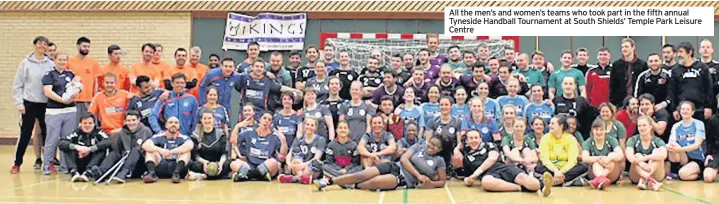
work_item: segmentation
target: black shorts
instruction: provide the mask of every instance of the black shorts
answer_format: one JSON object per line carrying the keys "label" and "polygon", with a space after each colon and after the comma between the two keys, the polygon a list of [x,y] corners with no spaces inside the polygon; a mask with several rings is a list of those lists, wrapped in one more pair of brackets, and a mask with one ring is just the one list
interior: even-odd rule
{"label": "black shorts", "polygon": [[[177,166],[177,161],[175,160],[166,160],[164,159],[160,161],[155,170],[156,174],[159,178],[171,178],[174,173]],[[184,179],[186,172],[187,174],[187,168],[181,168],[183,169],[180,173],[180,177]]]}
{"label": "black shorts", "polygon": [[386,162],[379,164],[375,165],[375,166],[379,171],[380,175],[392,175],[396,177],[397,179],[397,187],[405,187],[408,185],[407,184],[404,177],[401,172],[401,168],[396,163],[392,162]]}
{"label": "black shorts", "polygon": [[[691,158],[687,158],[690,160],[687,163],[687,164],[691,162],[693,162],[697,163],[700,169],[700,176],[705,168],[704,161],[699,160]],[[710,162],[710,166],[711,164],[713,162]]]}
{"label": "black shorts", "polygon": [[[207,179],[210,180],[226,178],[229,174],[231,170],[230,165],[232,161],[228,159],[222,164],[220,164],[222,169],[221,170],[218,175],[214,176],[210,176],[208,175]],[[188,170],[191,171],[198,173],[205,173],[204,170],[204,166],[203,164],[197,161],[192,161],[188,166]]]}
{"label": "black shorts", "polygon": [[[719,159],[719,153],[713,155],[711,156],[715,159],[709,161],[707,166],[705,167],[708,168],[719,169],[719,160],[716,159]],[[702,163],[703,165],[703,162]]]}
{"label": "black shorts", "polygon": [[520,174],[525,173],[525,171],[514,165],[506,164],[495,164],[492,168],[491,167],[485,175],[486,176],[491,176],[495,178],[503,180],[507,182],[513,183],[515,182],[515,178]]}

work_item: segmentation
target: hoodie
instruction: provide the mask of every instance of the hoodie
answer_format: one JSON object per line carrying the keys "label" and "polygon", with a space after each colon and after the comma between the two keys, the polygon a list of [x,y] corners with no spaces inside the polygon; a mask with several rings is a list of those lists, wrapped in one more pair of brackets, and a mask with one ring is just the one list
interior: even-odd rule
{"label": "hoodie", "polygon": [[649,69],[647,63],[638,57],[635,53],[632,62],[627,61],[623,58],[616,61],[612,63],[612,68],[611,73],[609,77],[609,101],[617,107],[621,107],[623,104],[623,100],[628,96],[632,96],[633,94],[634,86],[640,73],[644,71]]}
{"label": "hoodie", "polygon": [[138,124],[137,130],[131,131],[125,124],[122,128],[118,134],[117,147],[116,151],[123,152],[130,151],[135,148],[142,150],[141,145],[146,140],[152,137],[153,133],[150,129],[142,124]]}
{"label": "hoodie", "polygon": [[64,151],[72,151],[76,145],[84,146],[91,148],[91,152],[96,152],[105,150],[111,147],[111,140],[107,134],[102,130],[96,127],[88,133],[85,133],[82,129],[78,127],[74,132],[68,135],[61,138],[59,144],[59,148]]}
{"label": "hoodie", "polygon": [[42,79],[45,74],[49,71],[54,70],[55,64],[46,56],[41,60],[36,59],[35,53],[31,53],[24,59],[20,63],[17,70],[13,84],[12,93],[16,108],[25,108],[23,104],[24,100],[37,103],[47,103],[48,99],[44,94]]}

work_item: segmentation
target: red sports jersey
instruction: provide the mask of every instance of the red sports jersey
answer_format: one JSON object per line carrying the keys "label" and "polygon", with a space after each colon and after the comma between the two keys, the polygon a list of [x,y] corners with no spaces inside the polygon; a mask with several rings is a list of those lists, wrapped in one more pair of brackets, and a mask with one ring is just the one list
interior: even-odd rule
{"label": "red sports jersey", "polygon": [[586,79],[586,91],[587,99],[590,105],[594,107],[599,107],[600,104],[609,101],[609,92],[610,74],[612,67],[611,63],[607,67],[603,68],[598,65],[590,68],[587,72],[585,77]]}

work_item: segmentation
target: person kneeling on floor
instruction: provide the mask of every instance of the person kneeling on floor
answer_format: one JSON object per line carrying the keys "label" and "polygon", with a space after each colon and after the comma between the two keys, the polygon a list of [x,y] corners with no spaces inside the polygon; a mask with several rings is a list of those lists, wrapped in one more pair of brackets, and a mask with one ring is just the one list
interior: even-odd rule
{"label": "person kneeling on floor", "polygon": [[173,183],[179,183],[186,172],[186,164],[188,164],[194,144],[189,137],[180,133],[180,120],[176,117],[172,117],[167,120],[165,127],[168,131],[157,134],[143,143],[142,147],[145,152],[145,158],[147,170],[147,174],[143,178],[144,183],[151,183],[155,182],[160,178],[167,178],[171,177]]}
{"label": "person kneeling on floor", "polygon": [[554,183],[552,176],[549,172],[545,172],[541,182],[527,173],[516,165],[502,163],[499,159],[500,154],[498,149],[494,143],[483,142],[480,133],[476,130],[470,130],[466,135],[468,144],[460,150],[463,156],[461,160],[453,160],[453,165],[463,170],[459,172],[466,173],[460,176],[465,177],[464,181],[467,186],[472,186],[479,178],[483,188],[487,191],[492,192],[514,192],[518,191],[531,192],[537,192],[546,197],[551,194],[551,189]]}
{"label": "person kneeling on floor", "polygon": [[111,141],[108,135],[102,130],[95,125],[93,114],[87,114],[80,118],[80,127],[72,133],[62,138],[59,146],[63,154],[64,159],[72,176],[70,181],[75,182],[80,181],[85,182],[90,181],[93,177],[89,170],[98,165],[103,159],[107,150],[111,145]]}
{"label": "person kneeling on floor", "polygon": [[92,172],[94,178],[99,178],[125,157],[124,163],[119,168],[121,169],[111,178],[114,182],[121,183],[125,183],[125,180],[128,176],[133,177],[133,176],[138,177],[146,170],[143,165],[144,161],[144,153],[141,147],[144,141],[152,137],[152,132],[150,128],[143,125],[141,113],[137,111],[127,111],[125,118],[125,125],[120,130],[117,136],[116,146],[113,151],[109,153],[107,157],[102,162],[99,167],[93,167]]}

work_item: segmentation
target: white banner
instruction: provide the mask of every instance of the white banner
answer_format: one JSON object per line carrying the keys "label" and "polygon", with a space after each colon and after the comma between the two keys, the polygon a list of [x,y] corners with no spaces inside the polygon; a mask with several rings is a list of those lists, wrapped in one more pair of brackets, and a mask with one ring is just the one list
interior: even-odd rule
{"label": "white banner", "polygon": [[275,50],[303,50],[304,46],[307,21],[307,17],[306,13],[289,14],[265,13],[261,13],[256,16],[250,16],[234,13],[229,13],[226,21],[226,25],[222,48],[224,50],[246,50],[249,43],[256,42],[260,44],[260,50],[264,51]]}
{"label": "white banner", "polygon": [[445,35],[458,36],[714,36],[714,7],[536,7],[445,7]]}

